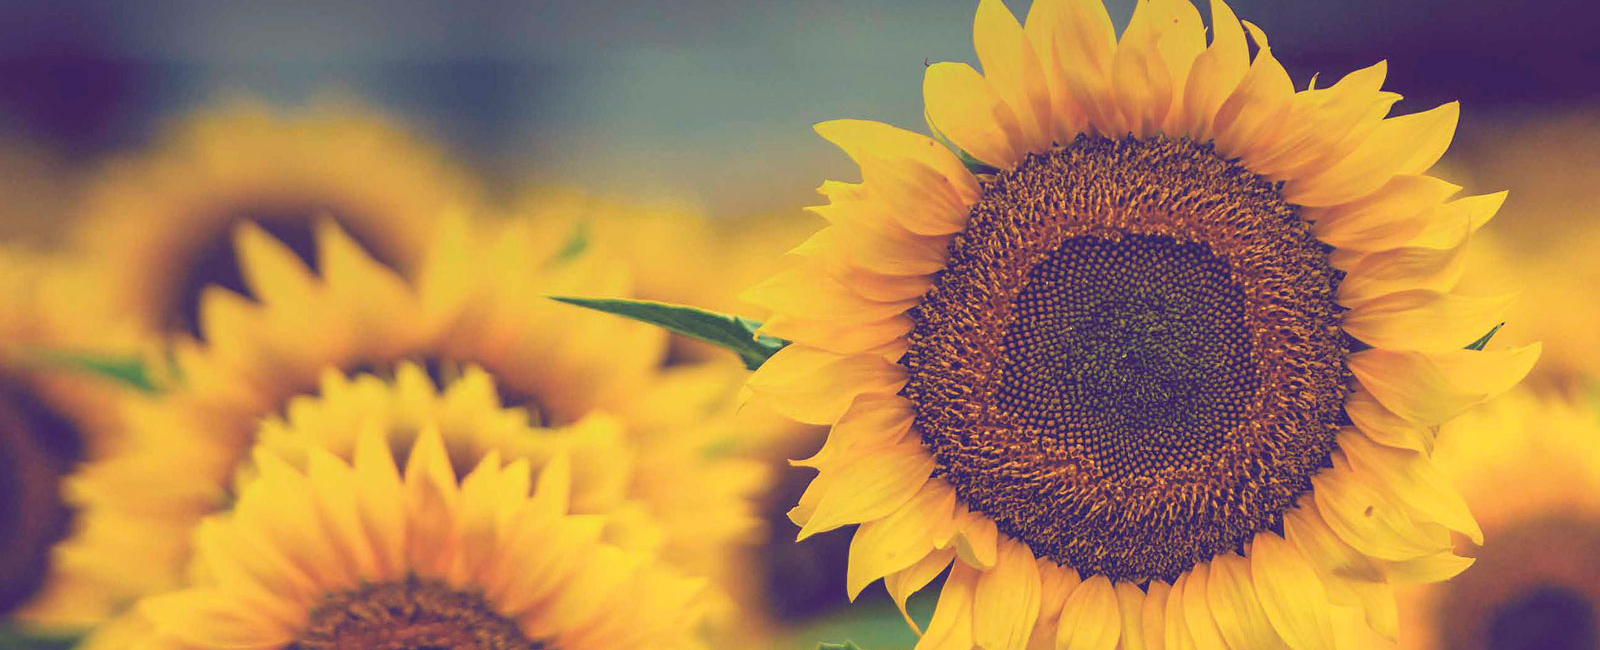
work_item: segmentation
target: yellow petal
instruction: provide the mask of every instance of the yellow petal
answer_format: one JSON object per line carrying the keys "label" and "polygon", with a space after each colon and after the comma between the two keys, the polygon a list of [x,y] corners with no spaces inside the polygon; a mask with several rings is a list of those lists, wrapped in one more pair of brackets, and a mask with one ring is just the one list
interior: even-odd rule
{"label": "yellow petal", "polygon": [[1442,205],[1431,213],[1417,218],[1422,223],[1409,236],[1396,239],[1392,244],[1397,247],[1406,247],[1446,249],[1459,245],[1465,237],[1474,233],[1496,215],[1507,197],[1509,192],[1504,191],[1490,194],[1464,197]]}
{"label": "yellow petal", "polygon": [[241,223],[234,233],[235,246],[238,250],[239,267],[253,295],[262,301],[285,309],[304,308],[310,297],[316,293],[316,282],[311,272],[294,252],[253,222]]}
{"label": "yellow petal", "polygon": [[941,592],[932,618],[926,631],[915,646],[913,650],[970,650],[973,646],[972,626],[973,602],[977,571],[956,562],[952,569]]}
{"label": "yellow petal", "polygon": [[1274,131],[1270,141],[1262,141],[1245,162],[1254,172],[1273,179],[1293,178],[1319,169],[1346,156],[1376,128],[1399,96],[1393,93],[1380,92],[1380,88],[1387,71],[1386,62],[1379,63],[1351,73],[1329,88],[1300,91],[1294,97],[1284,123]]}
{"label": "yellow petal", "polygon": [[1144,646],[1150,650],[1163,650],[1174,647],[1167,644],[1165,626],[1168,599],[1171,592],[1171,586],[1162,580],[1152,580],[1146,587],[1140,622],[1140,638],[1144,640]]}
{"label": "yellow petal", "polygon": [[1241,81],[1217,112],[1213,125],[1217,150],[1226,156],[1245,157],[1253,151],[1252,147],[1280,126],[1282,117],[1289,111],[1294,95],[1292,80],[1264,42],[1265,37],[1252,25],[1245,23],[1261,47]]}
{"label": "yellow petal", "polygon": [[1146,594],[1144,590],[1131,582],[1117,582],[1115,588],[1122,628],[1118,647],[1123,650],[1144,650],[1148,647],[1145,638],[1145,618]]}
{"label": "yellow petal", "polygon": [[1352,472],[1341,454],[1334,453],[1333,468],[1324,470],[1313,477],[1313,495],[1322,518],[1341,540],[1358,551],[1372,557],[1388,560],[1408,560],[1446,550],[1450,547],[1448,532],[1441,526],[1413,520],[1407,509],[1380,486],[1366,484]]}
{"label": "yellow petal", "polygon": [[873,121],[850,119],[842,119],[819,123],[814,128],[817,133],[859,162],[857,156],[870,155],[891,160],[900,159],[913,161],[940,173],[954,188],[962,199],[969,203],[976,201],[981,192],[976,180],[956,156],[940,143],[924,135]]}
{"label": "yellow petal", "polygon": [[967,511],[965,515],[959,517],[959,531],[956,538],[958,556],[968,564],[981,569],[989,569],[997,562],[999,535],[995,521],[980,513]]}
{"label": "yellow petal", "polygon": [[937,236],[954,234],[964,229],[968,220],[968,211],[971,201],[965,200],[947,178],[932,169],[911,161],[886,159],[869,154],[861,154],[857,158],[861,168],[866,195],[870,200],[883,203],[887,214],[900,226],[914,235]]}
{"label": "yellow petal", "polygon": [[769,335],[841,355],[862,353],[885,345],[907,335],[913,327],[912,321],[906,315],[898,315],[882,321],[858,325],[847,325],[811,320],[783,315],[776,315],[763,322],[760,332]]}
{"label": "yellow petal", "polygon": [[1355,426],[1372,441],[1388,446],[1416,451],[1431,455],[1436,434],[1436,428],[1409,421],[1394,414],[1380,404],[1366,390],[1357,390],[1347,398],[1345,408],[1347,414]]}
{"label": "yellow petal", "polygon": [[1229,552],[1215,556],[1211,561],[1207,581],[1207,601],[1220,633],[1230,648],[1258,648],[1265,650],[1285,647],[1283,641],[1272,626],[1257,594],[1250,573],[1250,562],[1237,554]]}
{"label": "yellow petal", "polygon": [[813,514],[801,528],[796,540],[803,540],[812,535],[846,525],[859,523],[887,516],[909,501],[927,481],[933,469],[933,459],[921,445],[920,441],[911,441],[896,446],[874,451],[825,470],[827,487],[820,496]]}
{"label": "yellow petal", "polygon": [[1453,578],[1472,566],[1475,560],[1469,557],[1458,556],[1453,551],[1443,551],[1431,555],[1400,562],[1384,562],[1385,575],[1393,582],[1411,584],[1423,584],[1441,582]]}
{"label": "yellow petal", "polygon": [[1353,307],[1372,299],[1399,292],[1419,290],[1438,292],[1447,292],[1454,288],[1462,276],[1464,269],[1466,245],[1448,249],[1417,248],[1412,247],[1389,250],[1362,256],[1358,252],[1337,250],[1329,258],[1334,267],[1348,271],[1338,289],[1338,299],[1341,304]]}
{"label": "yellow petal", "polygon": [[741,299],[776,312],[796,315],[810,319],[854,323],[863,323],[883,320],[903,312],[912,305],[914,301],[883,302],[866,299],[847,286],[811,265],[801,264],[788,269],[751,288],[741,295]]}
{"label": "yellow petal", "polygon": [[1434,352],[1397,351],[1371,349],[1351,354],[1348,363],[1352,373],[1380,404],[1398,416],[1420,424],[1440,424],[1516,384],[1530,371],[1540,352],[1539,343],[1525,347],[1483,351],[1457,350]]}
{"label": "yellow petal", "polygon": [[921,629],[909,614],[906,608],[906,602],[913,593],[920,590],[951,565],[955,556],[954,549],[944,549],[932,552],[908,568],[888,576],[884,579],[885,587],[906,621],[918,634],[922,633]]}
{"label": "yellow petal", "polygon": [[1064,76],[1062,82],[1073,102],[1093,126],[1105,135],[1126,132],[1120,126],[1122,121],[1111,91],[1111,68],[1117,49],[1116,35],[1105,6],[1101,0],[1060,0],[1049,29],[1056,59]]}
{"label": "yellow petal", "polygon": [[1483,532],[1472,515],[1464,499],[1424,453],[1379,445],[1353,429],[1340,431],[1338,442],[1353,470],[1371,480],[1387,485],[1398,501],[1406,505],[1412,513],[1422,519],[1439,523],[1466,536],[1479,546],[1484,543]]}
{"label": "yellow petal", "polygon": [[974,20],[974,44],[985,77],[998,95],[1010,108],[1021,127],[1022,139],[1015,143],[1024,152],[1044,151],[1050,144],[1054,126],[1049,123],[1051,101],[1037,53],[1014,16],[1000,0],[981,0]]}
{"label": "yellow petal", "polygon": [[1114,650],[1117,646],[1122,626],[1116,593],[1109,580],[1104,576],[1097,575],[1084,580],[1068,597],[1062,611],[1057,633],[1056,650]]}
{"label": "yellow petal", "polygon": [[1366,251],[1384,250],[1396,247],[1420,228],[1420,222],[1451,196],[1460,191],[1461,187],[1430,176],[1420,175],[1400,175],[1394,177],[1376,192],[1351,202],[1335,206],[1302,209],[1302,216],[1313,223],[1312,231],[1322,241],[1339,248]]}
{"label": "yellow petal", "polygon": [[1250,549],[1250,574],[1266,616],[1282,639],[1294,650],[1333,650],[1333,637],[1330,607],[1322,585],[1313,568],[1287,540],[1269,531],[1256,534]]}
{"label": "yellow petal", "polygon": [[1087,126],[1087,117],[1073,99],[1065,81],[1064,63],[1055,44],[1057,25],[1061,22],[1063,13],[1062,0],[1039,0],[1032,3],[1023,27],[1026,36],[1035,50],[1050,100],[1050,111],[1044,115],[1047,132],[1056,142],[1070,142]]}
{"label": "yellow petal", "polygon": [[836,355],[798,345],[790,345],[772,356],[749,378],[748,387],[780,413],[802,422],[814,424],[827,424],[837,421],[859,395],[894,394],[906,383],[904,368],[874,355]]}
{"label": "yellow petal", "polygon": [[794,461],[794,465],[808,467],[819,467],[854,450],[878,448],[900,441],[910,430],[914,416],[911,403],[898,395],[869,395],[858,398],[832,428],[821,449],[812,457],[804,461]]}
{"label": "yellow petal", "polygon": [[[1165,650],[1192,650],[1199,647],[1193,635],[1189,632],[1186,620],[1186,595],[1188,578],[1192,571],[1182,574],[1173,582],[1167,595],[1162,627],[1164,646]],[[1220,635],[1216,639],[1217,644],[1221,643]],[[1208,646],[1208,650],[1221,646]]]}
{"label": "yellow petal", "polygon": [[1158,50],[1157,43],[1164,4],[1152,0],[1144,0],[1137,3],[1128,27],[1123,34],[1112,62],[1111,86],[1117,109],[1122,118],[1120,123],[1104,125],[1103,134],[1115,137],[1131,131],[1136,137],[1148,137],[1158,130],[1170,108],[1173,91],[1172,76]]}
{"label": "yellow petal", "polygon": [[847,577],[847,593],[852,601],[873,581],[893,573],[905,570],[935,551],[934,537],[941,519],[948,520],[951,516],[955,501],[953,491],[941,490],[922,490],[909,501],[887,517],[864,522],[853,537],[848,556]]}
{"label": "yellow petal", "polygon": [[977,647],[983,650],[1024,650],[1039,616],[1042,586],[1037,563],[1031,551],[1022,543],[1007,539],[1000,544],[997,562],[992,569],[982,572],[977,581],[973,610],[973,636]]}
{"label": "yellow petal", "polygon": [[380,577],[390,578],[402,575],[405,569],[405,513],[402,498],[402,482],[383,430],[375,421],[369,420],[358,433],[353,463],[356,472],[358,504],[361,510],[362,522],[373,545]]}
{"label": "yellow petal", "polygon": [[294,633],[262,617],[246,604],[222,594],[202,589],[191,589],[180,592],[144,599],[138,607],[160,633],[197,646],[248,650],[280,648],[294,641]]}
{"label": "yellow petal", "polygon": [[[1215,616],[1209,604],[1208,587],[1210,567],[1208,562],[1197,564],[1179,579],[1183,581],[1181,603],[1184,628],[1198,650],[1224,650],[1228,648],[1223,639]],[[1172,599],[1179,593],[1179,586],[1175,584]]]}
{"label": "yellow petal", "polygon": [[1190,69],[1189,76],[1183,87],[1183,109],[1168,115],[1168,131],[1177,134],[1187,133],[1194,139],[1201,142],[1211,139],[1214,121],[1222,105],[1240,84],[1250,66],[1250,62],[1243,27],[1230,7],[1221,0],[1210,2],[1213,35],[1210,46],[1196,57]]}
{"label": "yellow petal", "polygon": [[1328,206],[1352,201],[1377,190],[1398,174],[1421,174],[1432,166],[1443,154],[1452,139],[1459,116],[1459,104],[1452,102],[1424,112],[1388,119],[1379,124],[1370,137],[1343,160],[1312,176],[1290,180],[1283,188],[1283,196],[1291,202],[1305,206]]}
{"label": "yellow petal", "polygon": [[967,64],[942,62],[927,67],[923,86],[926,116],[931,128],[962,151],[980,161],[1000,169],[1012,169],[1026,152],[1024,138],[1015,115],[1001,99],[986,79]]}
{"label": "yellow petal", "polygon": [[1458,350],[1475,341],[1503,320],[1514,299],[1515,295],[1468,295],[1421,290],[1414,290],[1382,296],[1359,304],[1343,315],[1343,330],[1375,348],[1429,351]]}

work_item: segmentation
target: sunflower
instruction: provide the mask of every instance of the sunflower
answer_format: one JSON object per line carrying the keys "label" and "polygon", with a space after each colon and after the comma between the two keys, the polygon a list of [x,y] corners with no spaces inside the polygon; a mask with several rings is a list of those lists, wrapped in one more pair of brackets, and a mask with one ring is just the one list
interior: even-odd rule
{"label": "sunflower", "polygon": [[648,557],[601,541],[602,517],[569,514],[570,461],[558,453],[534,473],[526,459],[504,463],[498,450],[490,450],[460,478],[438,423],[424,417],[410,447],[391,446],[381,425],[370,421],[358,430],[350,461],[312,446],[299,469],[265,449],[253,454],[259,476],[246,484],[231,512],[207,518],[196,531],[195,579],[180,590],[144,599],[137,608],[141,621],[110,626],[88,646],[98,648],[461,648],[528,649],[697,648],[700,581],[686,578]]}
{"label": "sunflower", "polygon": [[69,509],[61,500],[60,481],[76,462],[103,456],[116,445],[115,423],[102,407],[124,389],[107,381],[53,367],[49,354],[111,352],[94,346],[103,345],[126,351],[146,348],[134,329],[103,314],[93,314],[62,297],[73,295],[85,279],[59,257],[22,249],[0,248],[0,478],[0,575],[0,620],[14,618],[27,627],[62,632],[88,625],[105,613],[107,587],[97,581],[53,578],[49,567],[68,560],[52,556],[55,546],[75,523]]}
{"label": "sunflower", "polygon": [[[491,380],[498,406],[520,409],[522,420],[546,429],[578,424],[598,412],[614,414],[623,424],[632,467],[610,452],[590,455],[598,466],[577,471],[586,480],[614,480],[624,470],[631,472],[625,491],[649,525],[617,529],[659,531],[629,542],[689,567],[744,541],[757,528],[744,497],[761,482],[761,468],[739,458],[707,452],[727,433],[694,425],[701,412],[730,390],[728,382],[657,369],[664,342],[659,332],[547,300],[545,294],[627,295],[627,277],[590,255],[559,256],[565,245],[529,221],[477,222],[458,215],[439,218],[435,241],[414,276],[402,276],[372,258],[330,220],[319,223],[317,272],[307,267],[289,247],[250,223],[237,230],[238,257],[257,303],[219,287],[208,288],[201,308],[203,340],[177,340],[173,364],[184,381],[157,395],[126,399],[119,405],[128,430],[125,450],[86,466],[69,479],[69,496],[89,515],[117,516],[138,523],[137,533],[124,529],[76,536],[64,543],[77,554],[104,559],[126,557],[129,543],[145,544],[141,593],[175,585],[190,549],[188,532],[200,519],[225,507],[238,469],[259,437],[258,422],[277,413],[293,414],[295,397],[313,392],[329,376],[375,373],[384,376],[436,377],[439,381],[471,376],[478,395]],[[408,362],[427,372],[399,371]]]}
{"label": "sunflower", "polygon": [[1400,589],[1400,616],[1414,623],[1401,631],[1399,647],[1420,650],[1436,648],[1463,650],[1561,650],[1597,647],[1600,642],[1600,478],[1600,413],[1591,402],[1523,388],[1489,402],[1441,428],[1434,451],[1441,469],[1463,493],[1481,523],[1488,540],[1471,568],[1449,583]]}
{"label": "sunflower", "polygon": [[797,249],[801,262],[749,291],[747,298],[774,311],[764,332],[793,341],[755,372],[748,384],[760,399],[799,421],[833,425],[826,445],[804,464],[819,472],[790,515],[807,536],[856,523],[846,582],[854,595],[879,578],[898,602],[949,570],[919,649],[1059,647],[1328,647],[1357,620],[1394,635],[1392,580],[1441,580],[1469,565],[1466,547],[1482,542],[1478,526],[1414,439],[1520,380],[1538,356],[1538,346],[1488,352],[1466,348],[1498,322],[1506,297],[1469,295],[1457,282],[1469,235],[1493,215],[1504,194],[1448,199],[1461,188],[1424,174],[1446,148],[1456,124],[1457,105],[1386,118],[1398,95],[1380,90],[1384,64],[1355,71],[1329,86],[1296,92],[1261,30],[1213,2],[1209,44],[1199,11],[1183,0],[1141,0],[1120,39],[1096,0],[1039,0],[1021,25],[998,0],[983,0],[976,14],[975,43],[986,74],[956,63],[933,64],[925,71],[925,111],[934,139],[868,121],[844,120],[816,127],[860,164],[863,183],[824,183],[826,227]]}
{"label": "sunflower", "polygon": [[402,269],[415,268],[431,236],[433,220],[441,211],[476,202],[479,190],[467,174],[387,116],[352,105],[325,102],[298,113],[279,113],[255,102],[235,101],[196,112],[176,126],[166,140],[149,152],[115,162],[88,185],[79,212],[74,244],[101,281],[92,298],[134,318],[150,331],[197,331],[200,296],[207,285],[216,284],[241,292],[246,288],[231,247],[232,230],[239,222],[254,221],[309,259],[313,225],[321,217],[331,217],[382,261]]}

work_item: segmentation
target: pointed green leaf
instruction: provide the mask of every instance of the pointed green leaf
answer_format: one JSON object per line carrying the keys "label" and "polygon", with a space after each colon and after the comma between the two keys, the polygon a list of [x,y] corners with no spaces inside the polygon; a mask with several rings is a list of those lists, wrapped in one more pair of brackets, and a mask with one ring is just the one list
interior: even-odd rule
{"label": "pointed green leaf", "polygon": [[553,300],[658,326],[675,333],[708,342],[736,353],[750,370],[758,369],[769,357],[788,344],[785,340],[757,334],[760,323],[746,318],[685,306],[644,300],[550,296]]}
{"label": "pointed green leaf", "polygon": [[34,350],[32,357],[35,363],[42,366],[67,371],[97,376],[143,392],[156,392],[158,388],[147,367],[145,358],[136,354],[114,354],[45,349]]}
{"label": "pointed green leaf", "polygon": [[1498,324],[1487,333],[1479,339],[1465,347],[1469,350],[1476,350],[1481,351],[1504,325],[1505,323]]}

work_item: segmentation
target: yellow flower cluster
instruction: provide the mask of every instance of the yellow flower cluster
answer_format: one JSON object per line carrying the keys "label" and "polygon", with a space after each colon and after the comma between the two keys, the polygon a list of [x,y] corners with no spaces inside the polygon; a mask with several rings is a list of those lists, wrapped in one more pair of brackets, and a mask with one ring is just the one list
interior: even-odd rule
{"label": "yellow flower cluster", "polygon": [[[954,62],[929,65],[923,87],[929,135],[860,119],[816,126],[859,166],[861,182],[824,182],[821,230],[799,218],[717,223],[690,209],[539,187],[498,202],[462,166],[382,114],[338,103],[289,114],[241,102],[196,113],[152,149],[110,163],[86,192],[62,250],[0,249],[0,636],[95,649],[349,649],[739,650],[764,647],[880,581],[919,650],[1181,650],[1591,647],[1600,642],[1600,421],[1574,315],[1519,304],[1498,270],[1520,266],[1514,240],[1482,242],[1507,193],[1467,195],[1435,168],[1456,133],[1456,104],[1396,115],[1383,62],[1299,89],[1260,29],[1215,0],[1206,16],[1188,0],[1141,0],[1120,34],[1100,0],[1036,0],[1021,20],[999,0],[980,1],[973,30],[980,70]],[[1524,389],[1546,333],[1562,342],[1561,361]],[[551,297],[613,299],[634,320]],[[930,615],[907,602],[925,589],[935,603]]]}

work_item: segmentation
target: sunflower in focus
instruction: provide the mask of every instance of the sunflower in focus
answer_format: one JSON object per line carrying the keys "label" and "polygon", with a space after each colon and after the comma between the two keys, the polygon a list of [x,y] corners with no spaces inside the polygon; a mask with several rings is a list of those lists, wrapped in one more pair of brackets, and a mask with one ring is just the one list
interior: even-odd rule
{"label": "sunflower in focus", "polygon": [[409,271],[421,260],[438,214],[478,201],[479,188],[466,172],[385,115],[330,101],[296,114],[280,114],[263,105],[239,101],[199,111],[178,124],[164,142],[146,154],[113,163],[88,186],[80,209],[74,244],[100,281],[94,297],[153,332],[197,331],[200,296],[213,283],[241,293],[247,289],[231,245],[234,226],[247,221],[256,223],[308,259],[312,257],[314,223],[331,217],[382,262]]}
{"label": "sunflower in focus", "polygon": [[73,561],[57,555],[54,548],[75,524],[70,509],[62,500],[61,481],[76,463],[105,456],[117,445],[116,422],[100,406],[115,399],[124,388],[112,382],[65,370],[61,355],[95,354],[153,348],[138,336],[137,329],[106,314],[94,314],[70,299],[89,282],[60,257],[22,249],[0,248],[0,478],[0,582],[0,619],[15,618],[25,626],[53,632],[75,630],[103,616],[108,606],[105,585],[94,579],[73,579],[52,575],[52,567]]}
{"label": "sunflower in focus", "polygon": [[[616,503],[616,492],[625,492],[640,525],[614,527],[625,543],[690,567],[718,559],[757,528],[744,499],[761,482],[762,468],[735,456],[710,454],[724,432],[695,426],[715,384],[657,368],[664,345],[660,332],[545,299],[545,295],[628,295],[628,278],[606,261],[570,248],[545,228],[528,220],[474,221],[458,215],[441,217],[431,246],[414,275],[402,275],[373,258],[331,220],[318,223],[316,266],[308,267],[289,246],[251,223],[236,231],[242,273],[256,302],[218,286],[207,287],[201,306],[201,339],[174,342],[174,370],[184,381],[157,395],[129,398],[120,404],[129,439],[117,454],[86,466],[69,479],[69,497],[90,517],[117,517],[137,526],[78,531],[65,544],[76,554],[100,558],[128,557],[130,544],[141,544],[141,574],[129,580],[137,594],[174,586],[191,551],[189,532],[203,517],[221,510],[232,500],[237,472],[261,438],[260,419],[309,409],[295,400],[318,389],[343,395],[339,377],[367,374],[394,378],[411,397],[393,398],[398,408],[428,409],[421,386],[466,381],[468,387],[443,399],[519,410],[515,419],[542,429],[565,430],[607,413],[620,420],[624,435],[600,436],[605,430],[585,425],[592,466],[575,469],[579,486],[594,489],[573,503],[584,508]],[[381,395],[342,410],[346,423]],[[557,440],[579,435],[549,433]]]}
{"label": "sunflower in focus", "polygon": [[1396,634],[1393,583],[1445,580],[1469,565],[1480,527],[1416,442],[1433,428],[1520,381],[1538,356],[1538,345],[1493,351],[1466,349],[1499,323],[1509,297],[1476,294],[1459,282],[1465,245],[1503,201],[1504,193],[1451,199],[1462,188],[1424,174],[1444,152],[1456,128],[1457,105],[1388,118],[1398,95],[1382,90],[1384,63],[1352,72],[1331,85],[1296,90],[1261,30],[1213,1],[1209,39],[1199,11],[1183,0],[1142,0],[1120,38],[1097,0],[1039,0],[1021,25],[999,0],[983,0],[976,13],[975,44],[984,74],[957,62],[931,65],[924,80],[925,117],[938,140],[873,122],[844,120],[816,127],[860,165],[863,182],[823,184],[825,227],[796,251],[802,261],[749,291],[746,298],[773,311],[764,333],[793,341],[755,372],[748,385],[760,399],[798,421],[833,425],[825,446],[805,463],[819,472],[790,515],[805,536],[856,523],[846,582],[852,595],[880,578],[897,602],[946,573],[938,604],[918,648],[1332,647],[1362,621],[1388,637]]}
{"label": "sunflower in focus", "polygon": [[364,648],[374,650],[417,648],[539,649],[697,648],[700,581],[689,579],[643,555],[600,541],[603,517],[569,514],[569,461],[558,454],[534,472],[526,459],[504,463],[499,451],[490,450],[460,478],[437,423],[425,421],[410,447],[392,447],[383,429],[372,421],[359,430],[350,461],[313,446],[300,469],[262,449],[253,455],[258,477],[248,482],[231,512],[207,518],[197,529],[193,581],[179,590],[140,601],[137,620],[105,628],[88,648]]}
{"label": "sunflower in focus", "polygon": [[1600,646],[1600,482],[1600,413],[1591,401],[1523,389],[1506,395],[1460,417],[1441,430],[1434,450],[1442,471],[1461,489],[1483,527],[1488,540],[1472,567],[1448,583],[1401,590],[1400,616],[1417,623],[1401,630],[1399,647],[1408,649],[1497,650],[1580,650]]}

